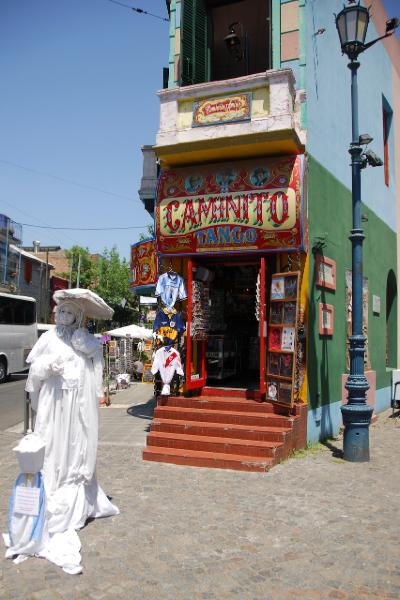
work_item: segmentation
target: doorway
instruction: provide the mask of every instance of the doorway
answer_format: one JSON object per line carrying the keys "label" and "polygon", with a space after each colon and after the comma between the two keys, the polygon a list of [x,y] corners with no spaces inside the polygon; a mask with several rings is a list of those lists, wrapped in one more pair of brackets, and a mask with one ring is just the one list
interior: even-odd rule
{"label": "doorway", "polygon": [[[190,329],[194,338],[190,341],[188,361],[191,367],[191,387],[222,387],[253,390],[261,390],[260,380],[264,378],[265,336],[263,325],[266,313],[265,296],[262,292],[269,284],[271,273],[275,272],[276,260],[274,254],[267,257],[248,259],[212,259],[197,261],[193,266],[193,292],[190,299]],[[193,369],[194,360],[201,349],[203,368]],[[196,305],[196,295],[203,298],[203,309]],[[199,331],[199,326],[204,328],[206,323],[205,330]],[[202,332],[200,340],[195,337]]]}

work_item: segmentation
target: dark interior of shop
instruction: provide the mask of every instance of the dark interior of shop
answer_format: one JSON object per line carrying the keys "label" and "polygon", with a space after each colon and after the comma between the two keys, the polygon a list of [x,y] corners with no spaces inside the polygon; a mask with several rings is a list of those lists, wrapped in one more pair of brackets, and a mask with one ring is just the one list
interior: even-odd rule
{"label": "dark interior of shop", "polygon": [[216,386],[255,389],[259,384],[259,325],[256,315],[256,289],[259,264],[225,265],[212,266],[212,279],[209,285],[210,307],[210,319],[206,350],[208,385]]}

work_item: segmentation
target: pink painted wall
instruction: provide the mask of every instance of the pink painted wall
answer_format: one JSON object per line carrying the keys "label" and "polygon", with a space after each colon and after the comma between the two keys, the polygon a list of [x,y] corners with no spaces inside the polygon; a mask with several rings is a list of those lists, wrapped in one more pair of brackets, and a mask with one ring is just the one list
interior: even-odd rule
{"label": "pink painted wall", "polygon": [[[392,36],[382,41],[391,60],[392,64],[392,74],[393,122],[395,155],[394,158],[395,163],[397,219],[396,227],[397,233],[397,274],[398,296],[398,349],[397,364],[400,365],[400,342],[399,338],[400,330],[400,41],[394,34]],[[379,35],[384,34],[386,21],[389,17],[398,16],[399,14],[388,16],[382,4],[381,0],[375,0],[371,12],[371,19]]]}

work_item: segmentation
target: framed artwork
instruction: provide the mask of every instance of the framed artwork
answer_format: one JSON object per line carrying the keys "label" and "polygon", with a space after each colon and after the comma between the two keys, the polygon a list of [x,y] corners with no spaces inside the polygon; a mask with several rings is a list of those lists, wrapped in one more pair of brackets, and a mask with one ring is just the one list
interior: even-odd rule
{"label": "framed artwork", "polygon": [[276,327],[271,327],[269,331],[269,350],[275,351],[279,351],[281,348],[282,331],[280,328]]}
{"label": "framed artwork", "polygon": [[329,335],[327,336],[333,335],[334,327],[334,308],[332,304],[319,303],[319,334],[322,335]]}
{"label": "framed artwork", "polygon": [[284,327],[282,330],[281,346],[281,350],[285,350],[293,352],[294,351],[295,341],[295,328],[293,327]]}
{"label": "framed artwork", "polygon": [[332,290],[336,290],[336,261],[333,260],[321,255],[316,255],[315,265],[316,271],[316,286]]}
{"label": "framed artwork", "polygon": [[267,380],[267,397],[271,400],[277,401],[279,396],[278,397],[279,389],[279,384],[278,382],[273,380],[269,380],[268,382]]}
{"label": "framed artwork", "polygon": [[283,305],[283,324],[290,325],[294,325],[296,320],[296,306],[297,308],[296,302],[285,302]]}
{"label": "framed artwork", "polygon": [[271,302],[270,317],[270,324],[280,324],[282,323],[284,307],[282,302]]}
{"label": "framed artwork", "polygon": [[280,357],[280,370],[279,372],[280,376],[285,377],[292,377],[293,369],[293,354],[281,354]]}
{"label": "framed artwork", "polygon": [[297,277],[298,276],[294,275],[293,276],[289,276],[285,277],[284,286],[285,294],[285,298],[291,298],[296,299],[297,297]]}
{"label": "framed artwork", "polygon": [[280,355],[272,352],[269,355],[268,370],[269,374],[278,376],[280,373]]}
{"label": "framed artwork", "polygon": [[276,300],[283,299],[285,296],[285,290],[284,277],[272,277],[271,286],[271,300]]}

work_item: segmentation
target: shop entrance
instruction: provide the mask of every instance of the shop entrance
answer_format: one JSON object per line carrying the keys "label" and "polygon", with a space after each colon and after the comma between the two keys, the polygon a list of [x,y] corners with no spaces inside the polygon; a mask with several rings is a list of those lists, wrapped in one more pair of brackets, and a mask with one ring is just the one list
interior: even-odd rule
{"label": "shop entrance", "polygon": [[266,308],[265,290],[271,273],[275,272],[276,257],[272,255],[264,258],[223,260],[211,259],[192,262],[192,289],[190,308],[191,347],[189,351],[200,364],[191,387],[223,387],[263,391],[259,381],[265,381],[265,373],[261,372],[265,359],[266,327],[262,325],[265,321]]}

